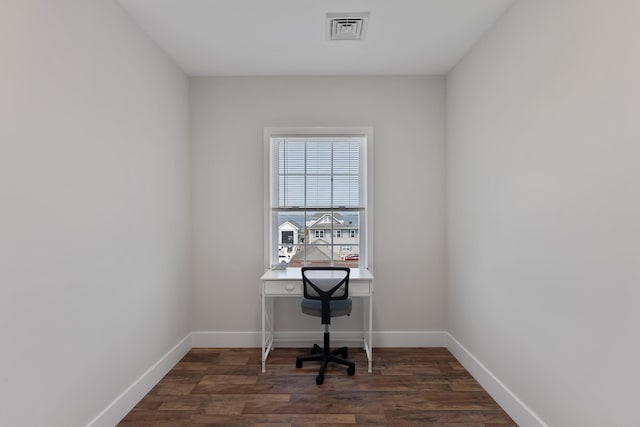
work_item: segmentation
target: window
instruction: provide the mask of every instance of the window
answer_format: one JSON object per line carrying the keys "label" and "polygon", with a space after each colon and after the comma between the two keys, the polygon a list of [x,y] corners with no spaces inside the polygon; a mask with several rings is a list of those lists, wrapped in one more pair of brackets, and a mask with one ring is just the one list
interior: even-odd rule
{"label": "window", "polygon": [[280,263],[294,268],[306,265],[330,265],[369,268],[371,243],[369,230],[372,216],[369,209],[372,189],[367,180],[370,173],[369,157],[372,132],[370,128],[345,129],[327,128],[265,128],[265,176],[265,230],[268,234],[265,238],[265,263],[267,267]]}

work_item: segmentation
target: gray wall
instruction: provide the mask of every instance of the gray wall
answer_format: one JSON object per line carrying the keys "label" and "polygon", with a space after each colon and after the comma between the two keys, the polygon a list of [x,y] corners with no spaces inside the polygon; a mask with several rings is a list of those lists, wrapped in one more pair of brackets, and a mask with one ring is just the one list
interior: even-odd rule
{"label": "gray wall", "polygon": [[640,416],[635,408],[638,393],[640,349],[638,337],[640,280],[640,123],[638,116],[640,63],[639,2],[632,0],[579,0],[547,1],[522,0],[517,3],[447,77],[447,197],[448,245],[447,330],[550,426],[640,426]]}
{"label": "gray wall", "polygon": [[3,0],[0,17],[0,292],[0,424],[8,426],[84,426],[191,330],[191,304],[188,269],[189,205],[188,78],[135,26],[113,1],[83,0]]}
{"label": "gray wall", "polygon": [[[263,127],[268,126],[373,126],[375,135],[375,235],[373,264],[376,278],[374,331],[442,331],[444,319],[444,233],[443,229],[444,77],[341,77],[195,78],[191,80],[194,211],[194,236],[196,331],[260,331],[259,278],[263,271]],[[317,320],[302,315],[294,303],[279,306],[280,318],[292,319],[286,324],[277,324],[285,330],[318,329]]]}

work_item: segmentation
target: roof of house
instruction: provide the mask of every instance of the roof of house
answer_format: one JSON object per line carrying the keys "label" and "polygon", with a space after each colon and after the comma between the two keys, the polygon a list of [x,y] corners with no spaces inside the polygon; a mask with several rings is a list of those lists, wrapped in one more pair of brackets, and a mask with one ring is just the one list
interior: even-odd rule
{"label": "roof of house", "polygon": [[333,215],[333,224],[330,222],[321,222],[322,219],[332,214],[328,212],[321,212],[315,214],[309,224],[309,229],[353,229],[357,229],[358,225],[344,223],[344,217],[340,213],[334,212]]}
{"label": "roof of house", "polygon": [[[291,258],[291,262],[298,261],[303,261],[305,258],[305,250],[306,252],[306,259],[316,261],[331,260],[331,246],[325,241],[321,239],[314,241],[314,245],[304,247]],[[333,255],[333,260],[340,260],[340,254],[334,246]],[[328,244],[325,246],[316,246],[315,243],[319,242]]]}
{"label": "roof of house", "polygon": [[292,226],[298,230],[302,229],[303,227],[295,221],[291,220],[288,220],[279,225],[279,228],[283,227],[287,223],[292,225]]}
{"label": "roof of house", "polygon": [[[329,212],[318,212],[312,216],[311,219],[314,220],[318,220],[323,217],[332,213]],[[340,220],[338,221],[342,221],[344,218],[341,214],[337,212],[333,212],[333,214],[334,218]]]}

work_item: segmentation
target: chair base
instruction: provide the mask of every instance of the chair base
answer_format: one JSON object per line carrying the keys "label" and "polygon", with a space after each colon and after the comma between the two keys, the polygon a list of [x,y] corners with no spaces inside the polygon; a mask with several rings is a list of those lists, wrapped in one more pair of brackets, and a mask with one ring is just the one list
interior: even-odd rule
{"label": "chair base", "polygon": [[330,350],[329,343],[329,333],[325,331],[325,346],[321,347],[316,344],[314,346],[311,350],[311,354],[298,356],[296,359],[296,368],[302,368],[303,362],[310,361],[319,361],[321,362],[318,376],[316,378],[316,384],[322,384],[324,380],[324,374],[329,362],[333,362],[339,364],[347,366],[347,373],[350,377],[355,374],[355,363],[345,358],[348,357],[348,347],[342,347],[334,350]]}

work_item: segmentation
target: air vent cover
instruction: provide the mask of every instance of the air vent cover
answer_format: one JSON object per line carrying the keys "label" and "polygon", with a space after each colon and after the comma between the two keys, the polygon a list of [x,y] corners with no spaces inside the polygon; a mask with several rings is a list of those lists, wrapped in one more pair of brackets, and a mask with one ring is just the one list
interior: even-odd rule
{"label": "air vent cover", "polygon": [[366,32],[369,16],[369,12],[364,12],[360,13],[327,13],[327,40],[362,40],[364,37]]}

